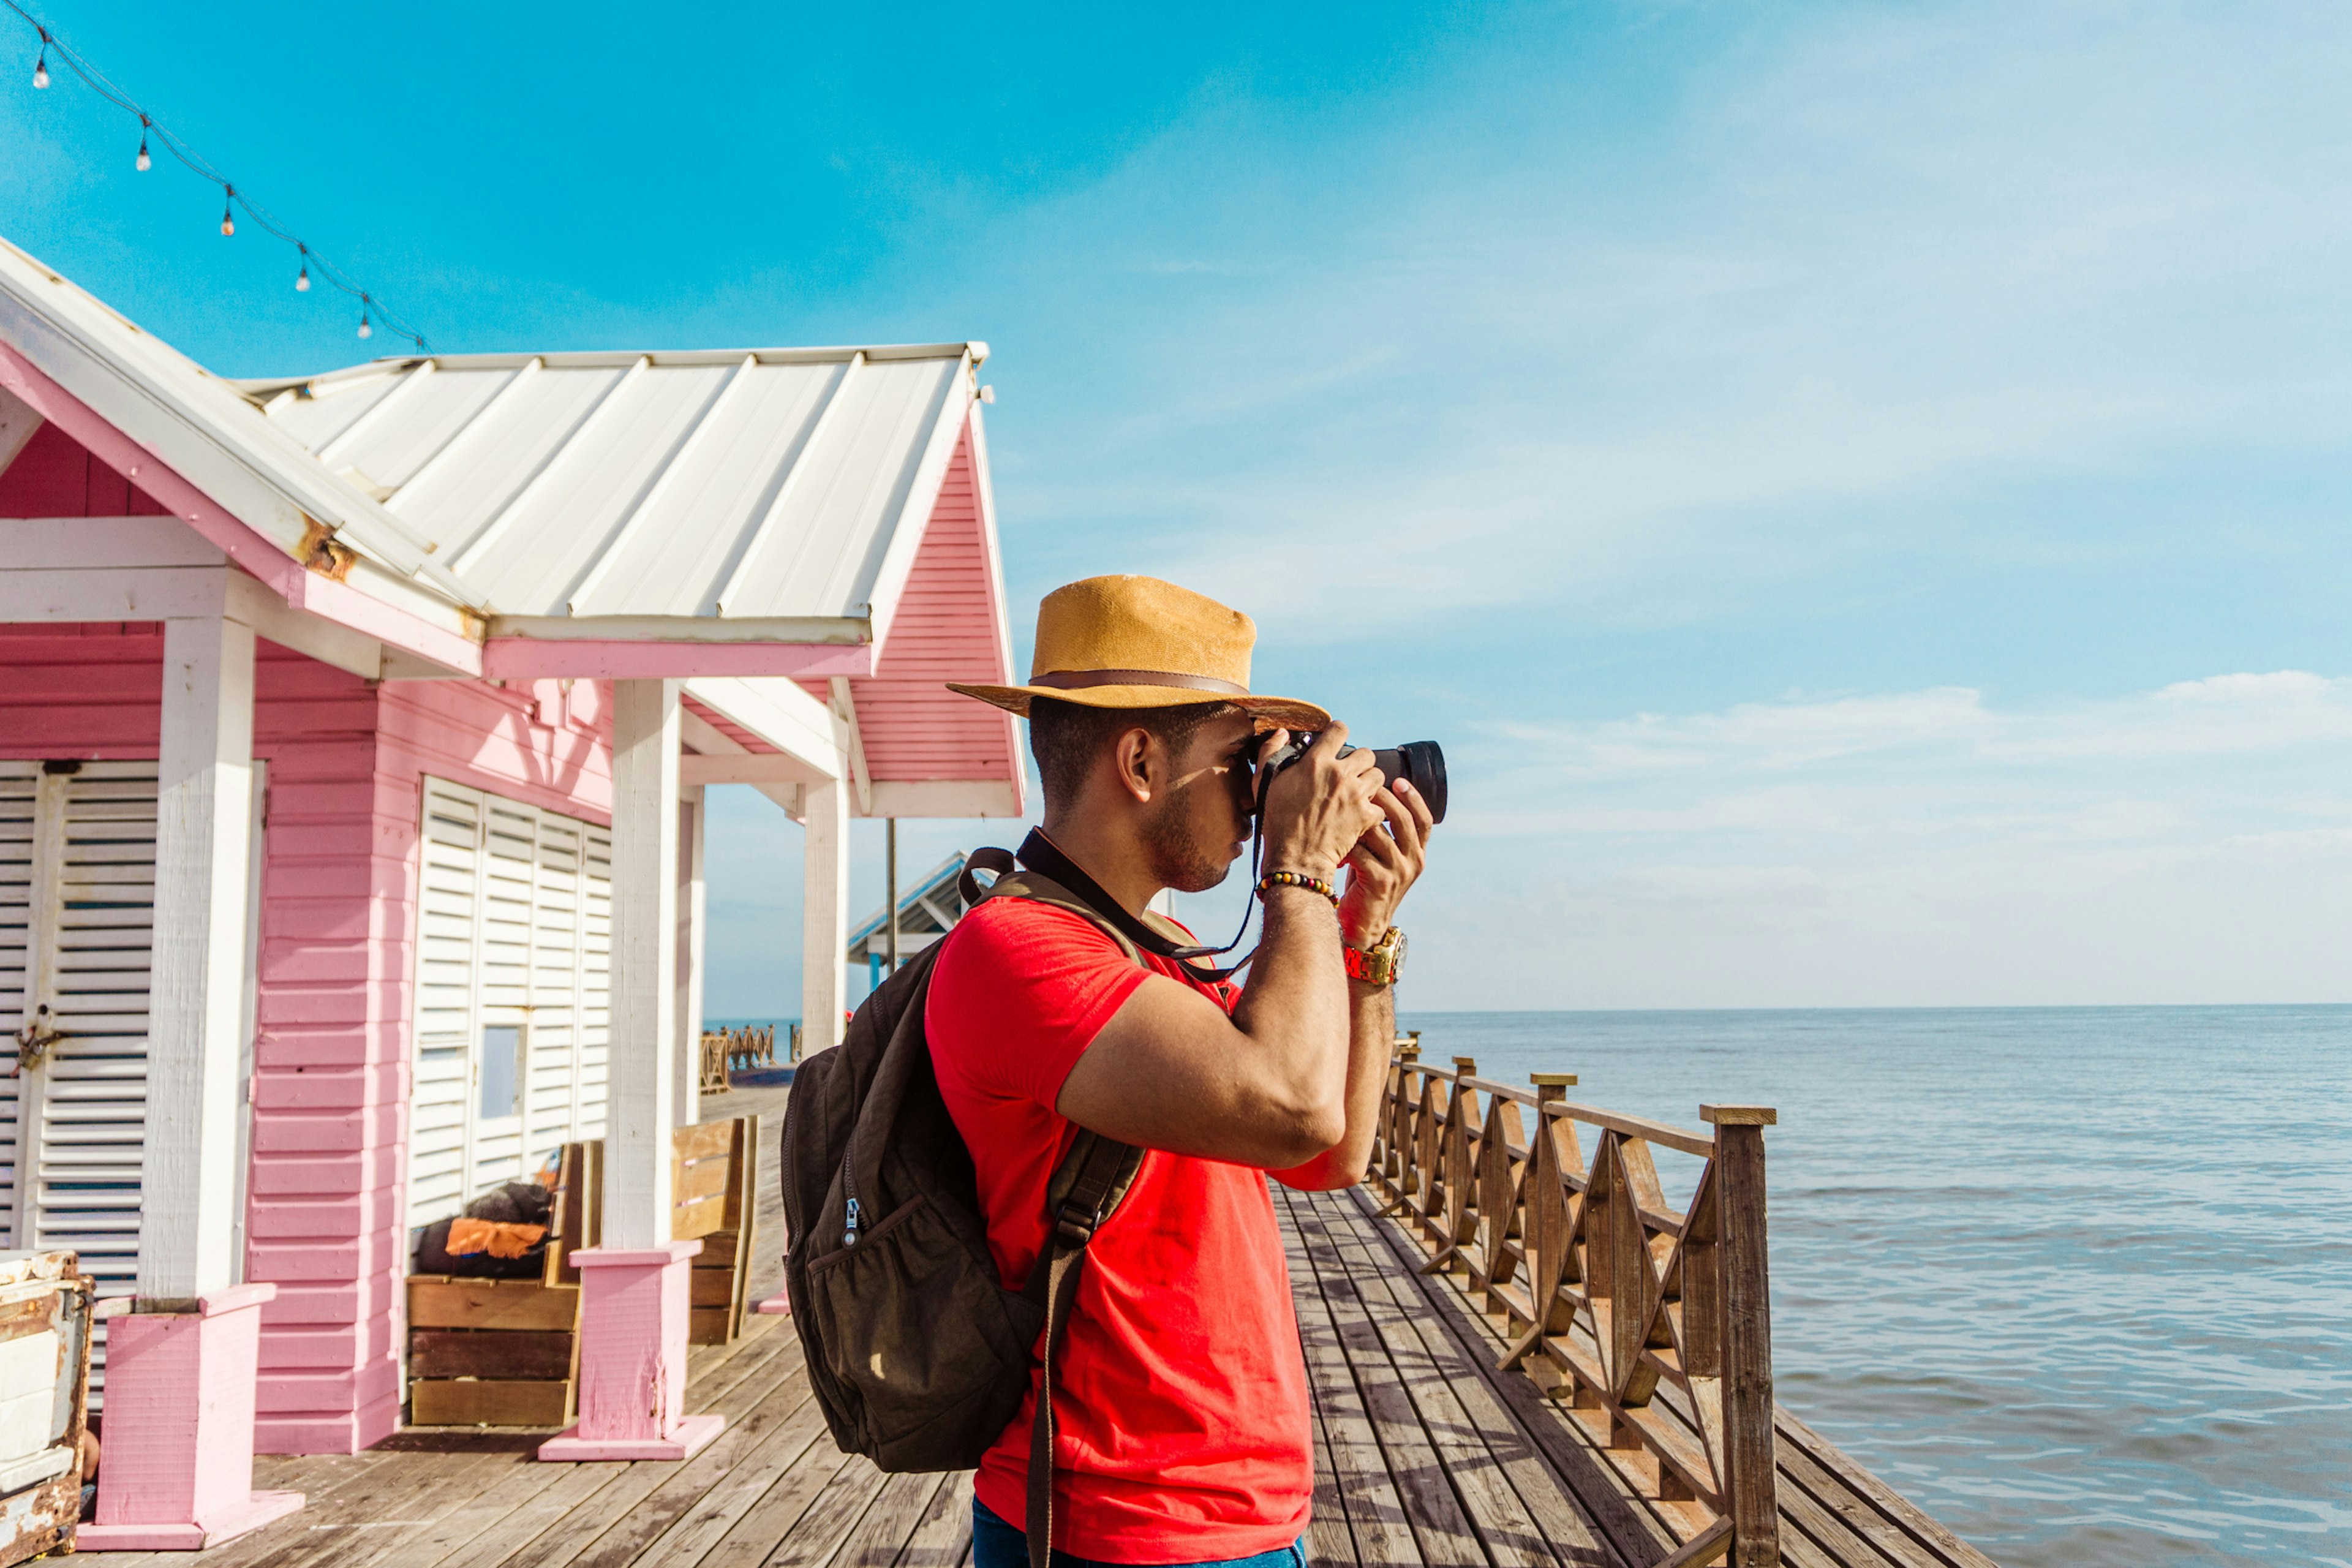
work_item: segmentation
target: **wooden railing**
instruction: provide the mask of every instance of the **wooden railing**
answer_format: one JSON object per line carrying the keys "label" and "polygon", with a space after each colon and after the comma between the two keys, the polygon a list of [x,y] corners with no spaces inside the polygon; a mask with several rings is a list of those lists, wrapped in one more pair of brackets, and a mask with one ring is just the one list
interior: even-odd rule
{"label": "wooden railing", "polygon": [[[1423,1272],[1445,1277],[1499,1331],[1508,1346],[1498,1365],[1521,1370],[1559,1404],[1683,1543],[1668,1563],[1685,1568],[1726,1556],[1738,1568],[1770,1568],[1780,1561],[1775,1486],[1763,1130],[1777,1119],[1768,1107],[1702,1105],[1712,1136],[1567,1101],[1572,1074],[1534,1074],[1530,1089],[1476,1078],[1473,1059],[1456,1057],[1452,1073],[1422,1065],[1412,1046],[1394,1058],[1369,1184],[1431,1258]],[[1704,1161],[1687,1209],[1670,1208],[1653,1161],[1654,1145]],[[1579,1128],[1596,1134],[1588,1163]]]}
{"label": "wooden railing", "polygon": [[703,1032],[699,1041],[698,1084],[702,1093],[724,1093],[731,1088],[728,1076],[730,1070],[745,1070],[775,1066],[775,1027],[768,1026]]}

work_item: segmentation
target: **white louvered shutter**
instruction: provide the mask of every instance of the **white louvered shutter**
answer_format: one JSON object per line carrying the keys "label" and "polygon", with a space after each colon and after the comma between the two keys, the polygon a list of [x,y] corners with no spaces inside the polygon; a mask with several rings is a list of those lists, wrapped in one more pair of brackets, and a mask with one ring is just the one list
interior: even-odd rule
{"label": "white louvered shutter", "polygon": [[[9,1143],[8,1245],[28,1250],[73,1248],[103,1298],[131,1294],[135,1289],[146,1113],[148,995],[152,945],[157,784],[153,762],[84,763],[74,773],[38,771],[28,782],[13,775],[5,787],[12,826],[29,795],[30,843],[16,1017],[20,1029],[47,1007],[47,1021],[58,1036],[38,1066],[9,1079],[14,1120]],[[91,1352],[93,1405],[103,1386],[103,1333]]]}
{"label": "white louvered shutter", "polygon": [[[499,1183],[527,1177],[563,1142],[604,1135],[605,1003],[610,897],[610,832],[580,820],[438,779],[426,779],[417,950],[416,1060],[412,1120],[408,1224],[416,1227],[456,1214],[468,1198]],[[514,1110],[499,1115],[482,1105],[483,1073],[496,1073],[484,1047],[516,1039]]]}

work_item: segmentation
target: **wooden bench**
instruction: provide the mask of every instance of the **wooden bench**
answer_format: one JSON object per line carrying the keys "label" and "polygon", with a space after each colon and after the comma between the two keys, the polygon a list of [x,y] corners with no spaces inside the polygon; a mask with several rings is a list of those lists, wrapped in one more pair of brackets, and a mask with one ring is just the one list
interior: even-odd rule
{"label": "wooden bench", "polygon": [[[562,1426],[576,1418],[580,1281],[572,1253],[600,1241],[604,1145],[598,1141],[566,1144],[559,1156],[554,1215],[540,1279],[499,1279],[415,1275],[407,1279],[409,1422],[415,1426]],[[689,1340],[696,1344],[726,1344],[741,1334],[755,1236],[758,1117],[749,1115],[678,1129],[674,1136],[672,1236],[705,1243],[691,1270]]]}
{"label": "wooden bench", "polygon": [[671,1233],[675,1239],[701,1239],[705,1246],[692,1262],[690,1343],[723,1345],[741,1335],[756,1229],[759,1117],[746,1115],[678,1130],[676,1141]]}
{"label": "wooden bench", "polygon": [[571,1254],[599,1237],[603,1145],[599,1142],[566,1144],[559,1155],[554,1218],[541,1279],[497,1279],[415,1275],[407,1279],[409,1344],[407,1376],[412,1426],[562,1426],[576,1417],[577,1333],[581,1289]]}

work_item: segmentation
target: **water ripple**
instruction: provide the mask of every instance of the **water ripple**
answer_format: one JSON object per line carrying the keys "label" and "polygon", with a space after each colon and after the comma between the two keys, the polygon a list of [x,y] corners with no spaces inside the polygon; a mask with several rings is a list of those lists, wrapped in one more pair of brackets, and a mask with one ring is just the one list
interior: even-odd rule
{"label": "water ripple", "polygon": [[[2275,1007],[1412,1016],[1429,1056],[1474,1055],[1488,1078],[1573,1070],[1580,1100],[1695,1126],[1702,1100],[1773,1104],[1780,1116],[1769,1141],[1776,1377],[1781,1400],[1916,1501],[2010,1568],[2352,1561],[2352,1007]],[[1685,1196],[1697,1163],[1659,1153],[1670,1194]]]}

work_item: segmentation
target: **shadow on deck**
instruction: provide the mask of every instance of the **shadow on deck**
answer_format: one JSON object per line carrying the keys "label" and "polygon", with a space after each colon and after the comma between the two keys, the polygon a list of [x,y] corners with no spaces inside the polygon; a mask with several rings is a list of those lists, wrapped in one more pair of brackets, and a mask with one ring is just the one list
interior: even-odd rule
{"label": "shadow on deck", "polygon": [[[724,1413],[728,1429],[709,1449],[688,1462],[541,1466],[531,1456],[545,1431],[413,1429],[362,1455],[257,1460],[256,1486],[307,1492],[305,1510],[252,1535],[199,1554],[84,1553],[86,1568],[957,1568],[971,1556],[969,1476],[887,1476],[836,1451],[811,1399],[790,1320],[756,1317],[734,1345],[694,1349],[687,1408]],[[1494,1371],[1503,1342],[1443,1283],[1420,1277],[1414,1242],[1360,1191],[1309,1195],[1275,1187],[1316,1408],[1317,1493],[1308,1551],[1316,1564],[1453,1568],[1649,1568],[1671,1555],[1673,1537],[1656,1511],[1598,1456],[1588,1436],[1523,1375]],[[1783,1412],[1777,1426],[1782,1560],[1797,1568],[1991,1568],[1990,1563]],[[761,1295],[777,1287],[773,1183],[762,1181]],[[781,1110],[781,1090],[730,1096],[725,1112]],[[763,1169],[773,1171],[782,1114],[763,1114]]]}

